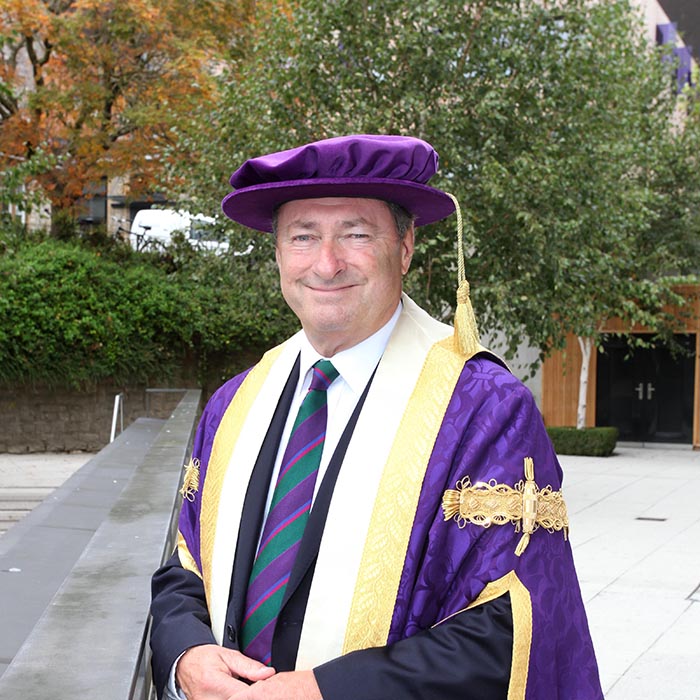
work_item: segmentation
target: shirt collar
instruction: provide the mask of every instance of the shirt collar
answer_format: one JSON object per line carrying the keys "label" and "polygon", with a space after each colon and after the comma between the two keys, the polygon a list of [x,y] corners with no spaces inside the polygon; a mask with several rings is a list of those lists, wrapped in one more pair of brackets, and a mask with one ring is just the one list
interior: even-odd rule
{"label": "shirt collar", "polygon": [[403,303],[399,302],[393,315],[385,325],[365,340],[352,347],[337,353],[332,358],[324,358],[313,348],[305,334],[301,333],[300,366],[301,385],[305,383],[307,374],[315,363],[320,359],[330,359],[342,378],[352,391],[359,396],[363,391],[382,355],[401,313]]}

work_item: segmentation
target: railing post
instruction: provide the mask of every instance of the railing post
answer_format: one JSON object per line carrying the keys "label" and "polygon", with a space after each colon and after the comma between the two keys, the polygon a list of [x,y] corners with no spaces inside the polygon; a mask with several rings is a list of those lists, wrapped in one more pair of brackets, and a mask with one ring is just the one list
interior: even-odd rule
{"label": "railing post", "polygon": [[120,433],[123,432],[123,393],[119,393],[115,395],[111,428],[110,439],[110,443],[114,441],[116,434],[117,417],[120,416]]}

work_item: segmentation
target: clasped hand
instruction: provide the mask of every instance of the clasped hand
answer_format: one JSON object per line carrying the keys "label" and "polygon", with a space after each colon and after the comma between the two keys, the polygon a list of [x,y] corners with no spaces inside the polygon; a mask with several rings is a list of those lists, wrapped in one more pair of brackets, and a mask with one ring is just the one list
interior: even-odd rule
{"label": "clasped hand", "polygon": [[176,675],[178,684],[189,700],[323,700],[312,670],[277,673],[274,669],[246,656],[239,651],[227,649],[214,644],[193,647],[186,651],[178,661]]}

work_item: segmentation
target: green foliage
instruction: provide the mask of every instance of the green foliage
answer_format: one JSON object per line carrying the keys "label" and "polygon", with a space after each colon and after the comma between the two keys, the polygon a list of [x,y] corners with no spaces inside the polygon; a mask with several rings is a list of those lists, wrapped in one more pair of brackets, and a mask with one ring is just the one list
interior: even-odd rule
{"label": "green foliage", "polygon": [[[7,211],[20,210],[28,213],[41,202],[41,191],[32,182],[33,178],[43,174],[57,163],[55,158],[37,150],[30,159],[25,160],[21,158],[7,159],[3,168],[0,172],[0,211]],[[0,94],[3,92],[0,86]]]}
{"label": "green foliage", "polygon": [[0,261],[0,378],[5,382],[35,381],[52,384],[65,382],[76,385],[108,377],[121,381],[132,379],[143,381],[161,370],[170,371],[177,361],[176,338],[189,335],[186,329],[188,300],[158,271],[144,266],[121,268],[77,247],[47,241],[35,247],[25,247],[16,256],[5,256]]}
{"label": "green foliage", "polygon": [[[564,3],[500,0],[486,2],[378,0],[370,4],[347,0],[299,0],[286,7],[259,3],[255,38],[222,80],[222,100],[180,128],[181,145],[202,155],[187,180],[204,209],[213,210],[225,191],[228,173],[248,157],[315,139],[354,132],[410,134],[428,139],[441,155],[441,171],[432,184],[454,193],[466,208],[468,275],[482,331],[503,331],[511,352],[526,338],[544,353],[564,345],[568,331],[586,337],[595,335],[603,320],[614,316],[657,328],[668,321],[663,305],[681,300],[672,293],[672,274],[687,271],[687,241],[700,241],[696,193],[700,191],[696,161],[697,118],[680,128],[673,79],[660,51],[649,45],[641,21],[629,3],[573,0]],[[408,291],[439,316],[450,316],[456,283],[454,219],[420,230],[413,265],[406,282]]]}
{"label": "green foliage", "polygon": [[170,276],[182,287],[189,290],[195,304],[193,310],[198,320],[195,333],[194,342],[202,373],[214,365],[219,371],[219,380],[227,378],[251,363],[248,353],[265,350],[283,340],[298,329],[298,322],[284,302],[280,292],[274,257],[272,237],[267,236],[255,237],[255,245],[251,248],[249,231],[238,235],[232,233],[229,237],[229,253],[222,255],[195,251],[186,243],[168,249],[166,257],[171,269]]}
{"label": "green foliage", "polygon": [[596,456],[602,456],[606,457],[612,455],[617,443],[619,432],[616,427],[599,427],[578,429],[574,427],[548,427],[547,431],[557,453],[565,455]]}
{"label": "green foliage", "polygon": [[181,365],[185,356],[193,357],[203,370],[213,359],[225,354],[236,370],[244,369],[237,356],[244,350],[267,347],[288,335],[293,323],[279,303],[261,304],[266,292],[251,282],[253,275],[240,275],[241,270],[258,264],[252,256],[222,257],[203,255],[175,264],[172,251],[162,258],[142,256],[123,248],[118,254],[49,239],[36,244],[20,246],[0,257],[0,382],[7,384],[34,382],[78,386],[107,379],[119,382],[152,380],[169,377]]}

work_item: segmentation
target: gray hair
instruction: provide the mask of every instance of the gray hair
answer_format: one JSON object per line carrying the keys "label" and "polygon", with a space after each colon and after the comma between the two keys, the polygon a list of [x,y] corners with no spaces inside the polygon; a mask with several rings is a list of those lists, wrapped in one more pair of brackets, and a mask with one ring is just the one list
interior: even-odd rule
{"label": "gray hair", "polygon": [[393,202],[386,202],[394,220],[397,232],[401,240],[403,240],[407,232],[414,224],[415,217],[402,206]]}

